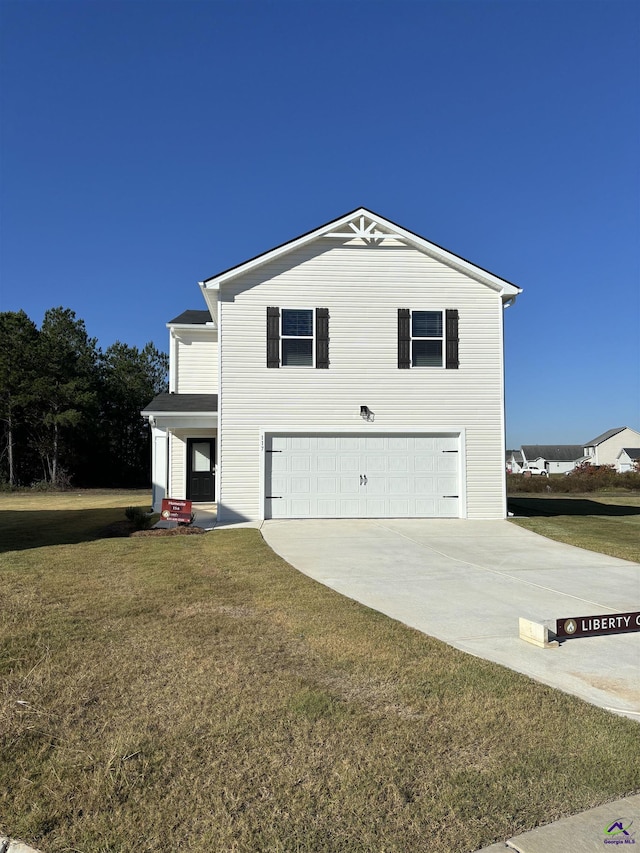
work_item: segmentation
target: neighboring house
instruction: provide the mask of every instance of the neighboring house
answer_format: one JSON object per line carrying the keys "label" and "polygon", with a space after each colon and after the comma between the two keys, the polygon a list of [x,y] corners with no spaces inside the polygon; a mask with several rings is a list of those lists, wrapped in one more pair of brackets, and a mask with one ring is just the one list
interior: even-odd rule
{"label": "neighboring house", "polygon": [[617,455],[615,465],[616,470],[620,473],[638,470],[638,466],[640,466],[640,447],[636,447],[632,448],[622,448]]}
{"label": "neighboring house", "polygon": [[357,517],[421,517],[502,518],[506,516],[504,436],[503,311],[521,291],[518,287],[370,211],[361,208],[200,283],[208,311],[188,311],[170,322],[171,360],[170,393],[157,396],[143,412],[153,426],[153,505],[157,509],[163,496],[217,501],[221,523],[270,518]]}
{"label": "neighboring house", "polygon": [[628,427],[620,427],[611,429],[588,442],[584,446],[584,462],[593,465],[615,465],[618,454],[623,448],[640,446],[640,433]]}
{"label": "neighboring house", "polygon": [[524,461],[522,453],[520,450],[506,450],[506,465],[507,473],[518,474],[522,472],[524,465]]}
{"label": "neighboring house", "polygon": [[524,462],[524,472],[532,467],[544,470],[549,474],[560,473],[566,473],[574,469],[584,455],[583,445],[523,445],[521,449]]}

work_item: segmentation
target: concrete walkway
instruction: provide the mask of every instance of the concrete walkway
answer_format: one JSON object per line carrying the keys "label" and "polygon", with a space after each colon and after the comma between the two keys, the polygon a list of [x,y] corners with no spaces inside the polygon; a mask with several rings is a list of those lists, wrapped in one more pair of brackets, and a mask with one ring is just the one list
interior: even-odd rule
{"label": "concrete walkway", "polygon": [[640,721],[640,632],[569,640],[556,648],[540,649],[518,638],[518,617],[555,624],[556,618],[640,611],[640,565],[557,543],[505,521],[429,520],[400,519],[396,520],[301,520],[264,522],[261,530],[268,545],[296,568],[341,593],[459,649],[503,665],[604,708]]}
{"label": "concrete walkway", "polygon": [[543,853],[596,853],[608,850],[638,850],[640,843],[640,794],[610,803],[533,830],[502,843],[497,843],[477,853]]}

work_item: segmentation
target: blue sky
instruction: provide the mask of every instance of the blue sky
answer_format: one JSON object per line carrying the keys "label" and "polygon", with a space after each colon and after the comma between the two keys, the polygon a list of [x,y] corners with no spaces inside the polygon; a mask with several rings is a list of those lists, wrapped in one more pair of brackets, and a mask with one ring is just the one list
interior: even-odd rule
{"label": "blue sky", "polygon": [[505,317],[508,443],[581,443],[616,425],[640,428],[640,3],[614,0],[391,2],[384,0],[221,2],[142,0],[2,0],[2,78],[0,311],[24,309],[38,325],[47,307],[71,307],[104,349],[117,339],[139,347],[149,340],[166,350],[166,321],[187,308],[203,308],[197,282],[362,205],[525,288]]}

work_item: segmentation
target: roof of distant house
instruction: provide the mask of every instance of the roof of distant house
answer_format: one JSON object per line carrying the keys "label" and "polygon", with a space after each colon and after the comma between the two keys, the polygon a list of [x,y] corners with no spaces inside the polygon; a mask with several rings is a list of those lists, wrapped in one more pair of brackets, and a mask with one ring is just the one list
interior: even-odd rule
{"label": "roof of distant house", "polygon": [[585,447],[598,445],[603,442],[627,428],[624,425],[623,427],[615,428],[609,430],[595,438],[585,443]]}
{"label": "roof of distant house", "polygon": [[178,324],[183,325],[202,325],[213,322],[209,310],[195,310],[191,309],[183,312],[175,318],[169,321],[168,325]]}
{"label": "roof of distant house", "polygon": [[523,445],[522,449],[525,456],[530,461],[538,458],[542,458],[549,461],[566,462],[573,462],[583,457],[584,454],[583,445]]}
{"label": "roof of distant house", "polygon": [[629,458],[633,460],[640,460],[640,448],[623,448],[619,453],[625,452]]}

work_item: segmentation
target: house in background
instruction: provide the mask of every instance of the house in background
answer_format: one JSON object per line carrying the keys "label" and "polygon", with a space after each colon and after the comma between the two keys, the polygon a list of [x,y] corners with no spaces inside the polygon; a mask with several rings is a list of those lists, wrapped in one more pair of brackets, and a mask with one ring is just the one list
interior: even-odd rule
{"label": "house in background", "polygon": [[619,452],[626,447],[632,448],[640,446],[640,433],[628,427],[620,427],[609,430],[586,443],[584,447],[584,462],[593,465],[610,465],[615,466]]}
{"label": "house in background", "polygon": [[143,412],[152,425],[153,504],[157,509],[163,496],[217,501],[219,522],[237,522],[269,518],[406,517],[502,518],[506,516],[503,345],[503,311],[521,292],[520,288],[367,209],[360,208],[200,283],[207,311],[186,311],[168,324],[171,344],[170,393],[157,396]]}
{"label": "house in background", "polygon": [[620,473],[624,473],[638,470],[638,466],[640,466],[640,447],[636,447],[632,448],[622,448],[617,455],[615,465],[616,470]]}
{"label": "house in background", "polygon": [[508,450],[506,452],[506,467],[507,473],[518,474],[522,472],[525,463],[524,462],[523,455],[521,450]]}
{"label": "house in background", "polygon": [[546,471],[549,474],[567,473],[575,468],[583,456],[583,445],[523,445],[521,449],[524,462],[523,467],[524,473],[532,467]]}

